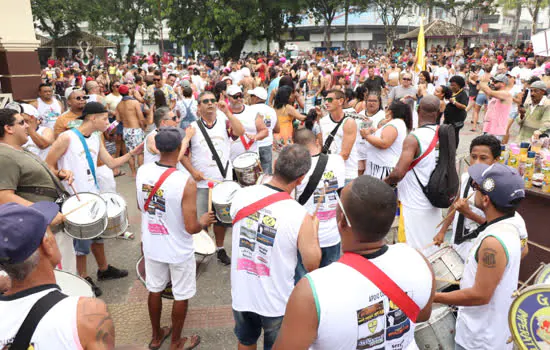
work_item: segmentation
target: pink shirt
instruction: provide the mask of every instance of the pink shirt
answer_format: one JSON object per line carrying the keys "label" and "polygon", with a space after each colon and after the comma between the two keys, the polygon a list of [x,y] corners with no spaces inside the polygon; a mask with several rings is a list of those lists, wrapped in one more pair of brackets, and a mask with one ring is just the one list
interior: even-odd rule
{"label": "pink shirt", "polygon": [[498,136],[502,136],[506,134],[506,130],[508,122],[509,115],[513,104],[504,104],[499,98],[492,97],[488,104],[487,111],[485,117],[484,123],[483,132],[493,135]]}

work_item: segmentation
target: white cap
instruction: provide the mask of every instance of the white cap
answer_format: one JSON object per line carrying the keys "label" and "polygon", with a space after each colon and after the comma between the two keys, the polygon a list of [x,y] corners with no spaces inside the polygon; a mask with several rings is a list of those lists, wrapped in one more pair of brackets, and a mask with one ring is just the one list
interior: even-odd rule
{"label": "white cap", "polygon": [[253,95],[261,99],[262,100],[267,100],[267,91],[262,87],[257,87],[252,90],[248,90],[247,92],[249,95]]}
{"label": "white cap", "polygon": [[39,113],[37,109],[33,106],[29,104],[21,104],[22,110],[23,108],[23,113],[36,118],[39,119]]}
{"label": "white cap", "polygon": [[231,96],[236,95],[234,94],[242,93],[242,90],[240,86],[234,85],[229,85],[231,86],[227,87],[227,91],[226,89],[228,95]]}

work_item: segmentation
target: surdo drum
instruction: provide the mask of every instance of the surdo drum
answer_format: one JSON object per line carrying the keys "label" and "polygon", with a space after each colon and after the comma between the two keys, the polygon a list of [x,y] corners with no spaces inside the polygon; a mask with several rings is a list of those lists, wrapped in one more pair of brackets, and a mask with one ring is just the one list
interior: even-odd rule
{"label": "surdo drum", "polygon": [[464,264],[462,259],[460,256],[452,247],[447,246],[428,257],[428,259],[432,266],[436,279],[440,279],[440,281],[436,281],[436,290],[441,291],[451,286],[451,283],[445,281],[459,281],[462,277],[464,269]]}
{"label": "surdo drum", "polygon": [[451,307],[439,304],[434,304],[430,318],[428,321],[417,324],[415,330],[415,340],[419,349],[422,350],[445,349],[455,349],[455,332],[456,320]]}
{"label": "surdo drum", "polygon": [[232,201],[235,194],[241,187],[239,184],[233,181],[224,181],[215,185],[212,191],[212,204],[217,218],[223,223],[230,224],[232,223],[232,219],[230,215],[230,210]]}
{"label": "surdo drum", "polygon": [[259,154],[252,152],[246,152],[241,154],[234,159],[232,164],[236,174],[238,183],[244,186],[248,186],[255,185],[258,179],[263,172],[261,168]]}
{"label": "surdo drum", "polygon": [[56,280],[56,284],[60,287],[62,292],[67,295],[70,296],[95,297],[91,285],[87,281],[80,277],[76,275],[63,271],[55,269],[54,274]]}

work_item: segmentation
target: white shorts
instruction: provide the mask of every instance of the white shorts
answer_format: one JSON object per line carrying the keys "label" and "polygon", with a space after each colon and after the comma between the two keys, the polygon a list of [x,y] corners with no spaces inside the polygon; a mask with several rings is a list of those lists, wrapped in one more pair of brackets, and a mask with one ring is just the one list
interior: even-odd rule
{"label": "white shorts", "polygon": [[96,168],[96,174],[99,188],[101,193],[110,192],[116,192],[116,184],[114,176],[113,171],[105,165]]}
{"label": "white shorts", "polygon": [[162,292],[170,280],[172,283],[172,292],[176,301],[183,300],[187,300],[193,297],[196,293],[196,267],[195,256],[193,255],[184,262],[171,264],[172,263],[164,263],[149,259],[145,256],[146,287],[149,292],[156,293]]}

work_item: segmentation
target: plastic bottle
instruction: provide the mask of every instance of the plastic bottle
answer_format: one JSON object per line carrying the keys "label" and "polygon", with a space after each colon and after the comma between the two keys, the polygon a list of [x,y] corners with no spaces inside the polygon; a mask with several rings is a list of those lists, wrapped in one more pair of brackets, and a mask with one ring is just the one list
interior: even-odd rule
{"label": "plastic bottle", "polygon": [[508,165],[512,167],[517,169],[518,168],[519,158],[519,149],[515,148],[513,148],[512,150],[511,148],[510,156],[508,161]]}
{"label": "plastic bottle", "polygon": [[529,146],[529,143],[527,142],[522,142],[520,145],[520,157],[519,161],[522,162],[526,162],[527,160],[527,154]]}
{"label": "plastic bottle", "polygon": [[545,160],[544,162],[543,169],[544,179],[542,189],[542,191],[546,193],[550,193],[550,155],[548,155]]}
{"label": "plastic bottle", "polygon": [[534,173],[534,169],[535,157],[536,153],[531,151],[529,153],[528,151],[527,161],[525,162],[524,179],[525,188],[531,188],[532,186],[532,180],[531,182]]}
{"label": "plastic bottle", "polygon": [[511,153],[507,149],[506,145],[501,145],[501,153],[499,163],[507,165],[508,163],[509,157],[509,153]]}

